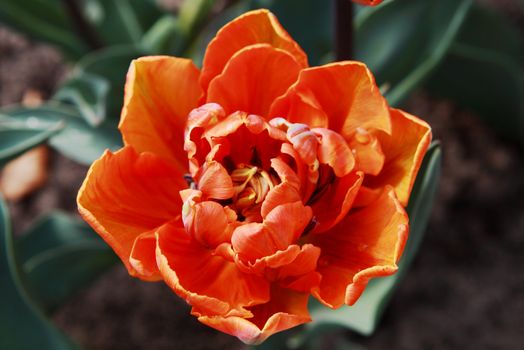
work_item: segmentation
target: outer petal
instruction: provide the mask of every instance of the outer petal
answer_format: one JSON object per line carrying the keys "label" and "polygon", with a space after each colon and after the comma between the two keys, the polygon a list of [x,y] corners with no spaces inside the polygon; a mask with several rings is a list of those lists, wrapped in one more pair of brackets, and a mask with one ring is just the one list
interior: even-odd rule
{"label": "outer petal", "polygon": [[399,200],[402,205],[406,206],[417,174],[425,154],[429,146],[431,139],[431,129],[427,123],[418,118],[400,110],[395,109],[391,109],[392,131],[391,136],[384,133],[378,133],[377,136],[379,140],[383,151],[386,157],[384,167],[378,176],[366,178],[365,185],[371,188],[378,188],[386,185],[390,185],[394,187]]}
{"label": "outer petal", "polygon": [[271,292],[271,299],[268,303],[256,306],[250,309],[255,317],[248,319],[237,317],[199,317],[199,321],[207,325],[226,333],[236,336],[242,341],[248,344],[259,344],[273,334],[302,324],[311,321],[307,308],[308,298],[309,294],[296,292],[291,290],[278,287],[278,285],[273,285]]}
{"label": "outer petal", "polygon": [[322,249],[318,270],[322,276],[320,288],[313,293],[315,297],[328,306],[334,308],[341,306],[344,302],[349,305],[354,304],[362,293],[370,278],[393,274],[397,269],[397,262],[401,256],[408,233],[408,216],[396,198],[393,189],[387,188],[377,200],[368,206],[348,216],[334,228],[323,234],[310,236],[311,243]]}
{"label": "outer petal", "polygon": [[230,22],[221,29],[213,40],[209,44],[205,54],[200,82],[204,90],[207,90],[208,86],[212,79],[221,73],[229,60],[235,53],[248,46],[256,44],[268,44],[275,48],[281,49],[291,54],[302,68],[308,67],[307,56],[299,46],[288,34],[282,27],[275,16],[267,10],[257,10],[246,13]]}
{"label": "outer petal", "polygon": [[359,4],[371,6],[375,6],[380,4],[384,0],[352,0],[355,2]]}
{"label": "outer petal", "polygon": [[265,280],[257,276],[243,273],[237,267],[233,261],[225,259],[223,255],[217,254],[199,244],[188,235],[184,229],[168,223],[157,231],[158,244],[156,250],[158,266],[165,281],[175,292],[193,306],[192,313],[198,315],[215,316],[219,315],[224,316],[234,315],[248,318],[251,314],[245,307],[267,302],[269,298],[269,285]]}
{"label": "outer petal", "polygon": [[339,133],[348,140],[358,127],[369,129],[377,129],[389,132],[391,127],[388,108],[385,100],[382,96],[371,73],[363,63],[350,61],[332,63],[327,65],[305,69],[301,72],[297,82],[281,97],[272,105],[269,115],[271,117],[283,117],[292,122],[305,123],[313,127],[324,127]]}
{"label": "outer petal", "polygon": [[132,62],[127,77],[124,104],[119,127],[122,133],[125,144],[130,145],[140,152],[149,151],[174,162],[181,171],[187,171],[187,155],[184,150],[184,129],[189,112],[196,107],[202,92],[198,82],[199,72],[195,65],[189,60],[180,58],[163,56],[141,57]]}
{"label": "outer petal", "polygon": [[294,57],[285,51],[273,47],[267,44],[259,44],[247,47],[234,54],[225,67],[222,73],[213,79],[209,85],[207,101],[220,104],[228,114],[238,111],[242,111],[262,116],[266,116],[273,101],[282,94],[296,81],[301,67]]}
{"label": "outer petal", "polygon": [[[122,260],[126,266],[130,274],[146,279],[151,279],[150,273],[142,274],[135,270],[129,261],[131,251],[137,238],[142,234],[180,216],[181,204],[179,190],[186,186],[182,177],[175,167],[154,154],[147,153],[137,154],[132,147],[126,147],[113,154],[108,151],[92,165],[79,192],[77,200],[79,211],[83,217],[105,240]],[[135,254],[144,249],[135,247]],[[152,266],[151,262],[143,261],[145,265]],[[145,260],[148,254],[140,254]]]}

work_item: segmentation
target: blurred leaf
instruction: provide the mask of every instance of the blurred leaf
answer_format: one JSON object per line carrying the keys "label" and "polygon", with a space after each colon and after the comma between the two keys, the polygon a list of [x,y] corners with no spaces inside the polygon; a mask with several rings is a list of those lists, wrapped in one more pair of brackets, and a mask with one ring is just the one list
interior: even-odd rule
{"label": "blurred leaf", "polygon": [[173,51],[177,41],[180,37],[179,28],[177,20],[174,16],[166,15],[158,19],[158,21],[143,35],[140,45],[146,51],[152,54],[167,54]]}
{"label": "blurred leaf", "polygon": [[63,350],[78,349],[47,320],[31,299],[23,284],[20,276],[13,245],[8,217],[7,209],[2,199],[0,198],[0,297],[2,301],[2,310],[0,314],[0,349],[7,349],[25,350],[44,349]]}
{"label": "blurred leaf", "polygon": [[124,85],[128,69],[132,60],[145,55],[144,50],[133,45],[125,45],[123,46],[111,46],[98,51],[93,52],[83,57],[78,63],[76,67],[79,73],[87,73],[96,75],[104,78],[109,84],[109,91],[107,103],[107,119],[116,125],[118,122],[123,102],[124,90]]}
{"label": "blurred leaf", "polygon": [[49,144],[58,151],[67,157],[76,161],[82,164],[89,165],[101,156],[105,149],[116,150],[122,146],[121,137],[116,126],[116,122],[108,121],[104,122],[96,128],[91,126],[81,117],[79,112],[73,107],[57,103],[50,102],[46,104],[35,108],[19,106],[13,106],[0,110],[0,112],[6,114],[15,119],[24,122],[29,122],[35,118],[56,122],[61,121],[65,122],[65,127],[58,133],[50,138]]}
{"label": "blurred leaf", "polygon": [[464,21],[472,5],[472,0],[405,0],[388,2],[381,6],[360,11],[356,19],[356,58],[364,62],[368,65],[375,76],[378,84],[386,89],[386,96],[391,105],[398,105],[414,89],[420,85],[437,66],[441,62]]}
{"label": "blurred leaf", "polygon": [[77,37],[66,12],[60,0],[2,0],[0,6],[0,21],[5,23],[33,38],[45,41],[56,45],[67,55],[72,58],[77,58],[88,52],[88,47]]}
{"label": "blurred leaf", "polygon": [[464,26],[453,44],[445,61],[428,83],[430,90],[438,95],[455,100],[459,104],[473,109],[500,132],[509,137],[522,142],[524,134],[524,43],[518,29],[513,27],[511,23],[496,13],[475,5]]}
{"label": "blurred leaf", "polygon": [[194,40],[199,28],[203,23],[203,22],[208,16],[214,4],[215,0],[184,0],[180,8],[177,21],[178,39],[173,51],[177,55],[182,55]]}
{"label": "blurred leaf", "polygon": [[305,326],[286,330],[273,335],[260,345],[256,346],[251,346],[251,349],[258,350],[316,350],[320,349],[343,350],[366,350],[362,346],[346,339],[343,332],[346,328],[333,324],[323,324],[305,331]]}
{"label": "blurred leaf", "polygon": [[310,310],[314,322],[306,325],[310,330],[328,324],[344,326],[364,335],[369,335],[374,332],[383,313],[393,293],[415,256],[422,241],[430,215],[438,185],[440,173],[441,151],[438,144],[433,143],[425,157],[415,184],[407,209],[410,220],[410,235],[405,247],[403,255],[399,264],[399,269],[395,275],[371,280],[364,292],[355,305],[350,307],[344,306],[336,310],[329,309],[312,298],[310,305]]}
{"label": "blurred leaf", "polygon": [[85,222],[62,213],[56,212],[40,220],[15,242],[20,265],[35,298],[48,313],[57,307],[67,298],[87,285],[116,262],[116,257],[109,247]]}
{"label": "blurred leaf", "polygon": [[158,7],[154,1],[146,0],[84,0],[84,7],[86,16],[94,26],[102,39],[106,45],[133,44],[138,44],[144,34],[157,19],[165,13]]}
{"label": "blurred leaf", "polygon": [[53,99],[64,102],[72,103],[80,112],[88,124],[95,127],[101,124],[104,120],[106,116],[106,107],[109,90],[109,84],[107,80],[97,75],[85,72],[76,75],[65,82],[55,94]]}
{"label": "blurred leaf", "polygon": [[333,44],[333,1],[305,0],[253,0],[250,8],[267,8],[275,14],[286,30],[297,41],[307,54],[310,65],[318,65],[323,57],[332,50]]}
{"label": "blurred leaf", "polygon": [[0,168],[9,161],[21,155],[30,149],[39,145],[45,142],[51,137],[64,127],[64,123],[59,120],[48,121],[44,118],[40,118],[36,117],[21,121],[11,118],[5,115],[0,114]]}

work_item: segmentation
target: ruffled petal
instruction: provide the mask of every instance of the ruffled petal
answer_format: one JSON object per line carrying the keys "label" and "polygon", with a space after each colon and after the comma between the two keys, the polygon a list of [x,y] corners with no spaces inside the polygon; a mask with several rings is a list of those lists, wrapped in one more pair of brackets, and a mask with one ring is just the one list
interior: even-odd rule
{"label": "ruffled petal", "polygon": [[151,56],[137,59],[132,62],[127,77],[125,88],[125,98],[119,127],[126,145],[132,145],[138,152],[151,152],[174,162],[180,171],[187,171],[187,155],[184,150],[184,130],[189,112],[197,106],[202,91],[198,82],[199,71],[190,60],[175,57],[161,56]]}
{"label": "ruffled petal", "polygon": [[298,202],[282,204],[271,210],[265,218],[263,223],[251,223],[240,226],[233,231],[232,244],[240,259],[246,262],[253,262],[259,259],[272,255],[278,251],[285,250],[298,239],[311,220],[311,208],[304,206],[299,200]]}
{"label": "ruffled petal", "polygon": [[234,316],[251,317],[251,312],[246,307],[267,302],[269,298],[269,284],[262,278],[255,275],[246,274],[239,270],[234,262],[224,258],[224,254],[215,254],[213,250],[208,249],[199,244],[187,234],[183,228],[173,224],[166,224],[156,231],[158,242],[156,252],[158,267],[165,281],[178,295],[186,300],[193,308],[192,313],[198,316],[204,315],[211,316]]}
{"label": "ruffled petal", "polygon": [[360,296],[368,282],[370,278],[392,275],[397,269],[397,263],[402,253],[408,234],[408,218],[406,212],[397,200],[393,189],[389,186],[375,202],[348,216],[334,228],[323,234],[309,236],[311,242],[322,250],[318,265],[318,271],[322,276],[320,287],[313,292],[314,296],[327,306],[334,308],[341,306],[344,302],[349,305],[354,304]]}
{"label": "ruffled petal", "polygon": [[282,288],[274,284],[271,290],[271,300],[267,303],[250,308],[254,316],[253,318],[247,319],[239,317],[211,317],[205,316],[199,317],[199,321],[218,330],[235,336],[247,344],[259,344],[272,335],[276,333],[311,321],[307,307],[309,293],[301,293],[287,289]]}
{"label": "ruffled petal", "polygon": [[212,102],[220,104],[228,114],[238,111],[242,111],[262,116],[266,116],[273,101],[287,90],[289,86],[295,82],[301,68],[299,64],[294,57],[285,51],[275,48],[267,44],[259,44],[246,47],[233,55],[220,75],[216,76],[210,83],[208,90],[207,102]]}
{"label": "ruffled petal", "polygon": [[318,158],[321,164],[327,164],[333,169],[334,173],[337,177],[344,177],[352,171],[355,165],[355,160],[351,150],[344,139],[340,134],[336,133],[331,130],[322,128],[316,128],[311,130],[320,138],[318,150]]}
{"label": "ruffled petal", "polygon": [[269,117],[285,117],[289,122],[305,123],[313,127],[319,127],[328,128],[340,134],[348,141],[357,128],[374,129],[390,132],[391,126],[387,104],[380,92],[371,73],[363,63],[351,61],[345,61],[302,70],[296,83],[290,87],[286,94],[275,101],[270,110]]}
{"label": "ruffled petal", "polygon": [[[93,163],[79,192],[77,200],[79,212],[83,217],[105,240],[122,260],[127,268],[130,274],[146,279],[152,278],[149,272],[154,273],[150,270],[144,270],[143,274],[136,270],[129,261],[131,251],[137,238],[142,234],[150,231],[180,216],[181,208],[181,200],[178,192],[186,186],[182,176],[172,164],[153,154],[147,153],[138,154],[132,147],[128,146],[113,154],[107,150],[99,160]],[[135,259],[139,256],[149,256],[143,249],[149,247],[151,242],[137,242],[135,249]],[[144,260],[145,265],[150,264]]]}
{"label": "ruffled petal", "polygon": [[195,180],[197,181],[199,190],[202,191],[205,198],[211,198],[220,200],[232,198],[234,194],[233,182],[226,169],[219,163],[215,161],[205,163],[201,170],[197,175]]}
{"label": "ruffled petal", "polygon": [[130,255],[129,260],[130,264],[135,270],[137,272],[141,279],[151,281],[157,281],[162,279],[156,263],[156,256],[155,252],[156,246],[156,239],[154,231],[146,232],[140,235],[135,240]]}
{"label": "ruffled petal", "polygon": [[209,44],[205,54],[200,82],[204,90],[207,90],[209,84],[213,78],[222,73],[223,70],[230,58],[237,52],[248,46],[259,44],[268,44],[273,47],[287,52],[292,55],[301,68],[308,67],[307,56],[299,46],[288,34],[282,27],[275,16],[267,10],[262,9],[246,13],[230,22],[218,31],[217,35]]}
{"label": "ruffled petal", "polygon": [[379,188],[389,184],[394,187],[399,200],[402,205],[406,206],[417,174],[425,154],[428,148],[432,138],[430,126],[422,120],[412,115],[397,109],[391,109],[392,130],[391,135],[383,133],[377,133],[377,137],[385,154],[385,163],[383,168],[378,176],[366,178],[365,185],[371,188]]}
{"label": "ruffled petal", "polygon": [[318,233],[323,232],[333,227],[345,217],[350,210],[361,186],[364,176],[361,172],[353,172],[341,178],[337,178],[313,196],[308,204],[311,205],[317,225],[313,232]]}

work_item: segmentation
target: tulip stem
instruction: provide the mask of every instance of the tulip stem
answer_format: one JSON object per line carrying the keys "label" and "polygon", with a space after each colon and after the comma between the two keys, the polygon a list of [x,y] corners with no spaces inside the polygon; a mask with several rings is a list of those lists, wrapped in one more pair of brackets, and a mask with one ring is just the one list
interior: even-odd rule
{"label": "tulip stem", "polygon": [[85,17],[83,12],[81,8],[76,0],[61,0],[64,6],[70,17],[72,23],[78,35],[89,45],[91,49],[98,49],[102,47],[102,42],[97,34],[91,25]]}
{"label": "tulip stem", "polygon": [[353,5],[351,0],[334,0],[335,2],[334,8],[335,38],[335,51],[336,61],[349,60],[353,59]]}

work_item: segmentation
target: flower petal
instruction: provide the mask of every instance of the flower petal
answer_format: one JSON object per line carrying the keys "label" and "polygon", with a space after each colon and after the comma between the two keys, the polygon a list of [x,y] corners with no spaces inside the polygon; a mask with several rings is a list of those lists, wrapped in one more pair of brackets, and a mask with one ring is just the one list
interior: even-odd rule
{"label": "flower petal", "polygon": [[287,52],[294,57],[300,68],[308,67],[307,56],[299,46],[288,34],[282,27],[275,16],[267,10],[262,9],[248,12],[230,22],[218,31],[217,35],[209,44],[205,54],[200,82],[204,90],[207,90],[209,84],[217,75],[221,74],[228,61],[237,52],[248,46],[256,44],[268,44],[275,48],[283,50]]}
{"label": "flower petal", "polygon": [[267,44],[259,44],[246,47],[233,55],[220,75],[216,76],[210,83],[208,91],[207,102],[219,103],[229,115],[237,110],[266,117],[271,104],[278,96],[282,95],[297,78],[301,67],[294,57],[285,51],[273,47]]}
{"label": "flower petal", "polygon": [[257,276],[243,273],[239,270],[234,262],[224,258],[222,254],[217,254],[199,244],[188,235],[183,228],[173,224],[166,224],[157,231],[158,242],[156,252],[159,269],[166,283],[181,297],[193,306],[192,314],[213,316],[220,315],[233,315],[247,317],[252,314],[245,307],[267,302],[269,298],[269,285],[265,280]]}
{"label": "flower petal", "polygon": [[290,87],[286,94],[275,101],[271,108],[269,118],[282,117],[293,123],[305,123],[313,127],[321,127],[328,128],[342,135],[347,141],[358,127],[382,130],[388,133],[391,127],[387,104],[380,92],[371,73],[363,63],[351,61],[345,61],[302,70],[296,83]]}
{"label": "flower petal", "polygon": [[299,201],[296,202],[283,204],[276,207],[268,213],[262,224],[258,223],[250,223],[237,227],[233,233],[231,241],[234,249],[242,261],[253,263],[255,260],[270,256],[279,251],[285,250],[298,239],[311,220],[311,208],[305,206]]}
{"label": "flower petal", "polygon": [[233,183],[226,169],[221,164],[216,161],[210,161],[205,164],[197,175],[195,179],[197,181],[199,190],[201,190],[205,198],[222,199],[228,199],[234,196],[234,192]]}
{"label": "flower petal", "polygon": [[151,152],[170,160],[176,164],[180,171],[187,171],[187,155],[184,150],[184,130],[189,112],[196,107],[202,91],[198,82],[199,71],[190,60],[175,57],[159,56],[137,58],[132,62],[127,77],[125,88],[125,98],[119,127],[126,145],[131,145],[139,152]]}
{"label": "flower petal", "polygon": [[181,200],[178,191],[187,186],[182,176],[174,166],[155,155],[150,153],[138,154],[132,147],[128,146],[113,154],[107,150],[100,159],[93,163],[79,192],[77,200],[79,212],[83,217],[105,240],[122,260],[126,266],[130,274],[149,279],[134,269],[129,262],[130,254],[136,239],[142,234],[180,216],[181,208]]}
{"label": "flower petal", "polygon": [[320,138],[318,150],[318,158],[321,164],[328,164],[333,170],[337,177],[341,177],[345,176],[351,172],[355,165],[355,160],[350,148],[340,134],[336,133],[331,130],[323,128],[315,128],[311,130]]}
{"label": "flower petal", "polygon": [[135,270],[137,272],[141,279],[151,281],[157,281],[162,279],[156,263],[156,256],[155,252],[156,246],[156,237],[154,231],[146,232],[140,235],[135,240],[130,255],[129,260],[130,264]]}
{"label": "flower petal", "polygon": [[402,205],[406,206],[417,174],[425,154],[428,148],[432,138],[430,126],[419,118],[397,109],[391,109],[392,129],[391,136],[384,133],[376,133],[386,157],[384,167],[378,176],[366,178],[365,185],[371,188],[378,188],[386,185],[390,185],[394,187],[399,200]]}
{"label": "flower petal", "polygon": [[362,293],[370,278],[391,275],[397,270],[397,263],[402,253],[408,234],[408,218],[405,211],[396,198],[393,188],[388,187],[376,201],[356,212],[347,216],[343,221],[326,233],[310,236],[311,243],[321,248],[321,255],[318,265],[318,271],[323,275],[319,289],[313,292],[314,296],[327,306],[334,308],[341,306],[344,302],[349,305],[354,304]]}
{"label": "flower petal", "polygon": [[205,316],[199,317],[199,321],[218,330],[235,336],[247,344],[259,344],[273,334],[299,325],[311,321],[307,307],[309,293],[301,293],[287,289],[282,288],[275,284],[271,289],[271,298],[269,302],[264,304],[255,306],[249,309],[255,317],[248,319],[237,317],[211,317]]}
{"label": "flower petal", "polygon": [[317,194],[314,194],[311,200],[308,204],[312,207],[314,216],[318,224],[312,232],[318,233],[323,232],[334,226],[344,218],[352,207],[353,202],[355,199],[361,186],[364,176],[361,172],[353,172],[341,178],[337,178],[330,184]]}

